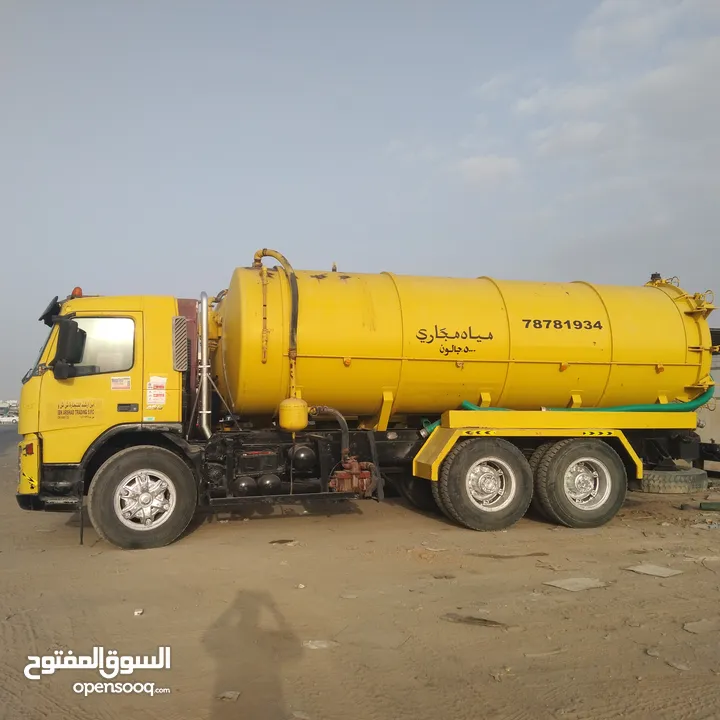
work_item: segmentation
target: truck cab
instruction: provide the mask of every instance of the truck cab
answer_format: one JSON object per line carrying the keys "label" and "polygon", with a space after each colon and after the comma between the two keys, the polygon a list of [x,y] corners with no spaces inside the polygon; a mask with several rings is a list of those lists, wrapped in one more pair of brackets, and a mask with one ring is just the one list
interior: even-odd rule
{"label": "truck cab", "polygon": [[138,433],[181,426],[183,394],[182,374],[173,367],[173,317],[178,316],[178,301],[171,297],[141,296],[85,297],[78,287],[63,301],[54,298],[40,318],[48,327],[48,334],[35,363],[22,380],[18,431],[22,437],[19,447],[21,471],[17,493],[18,504],[25,509],[75,509],[87,490],[88,475],[108,453],[108,448],[117,448],[130,433],[136,443]]}

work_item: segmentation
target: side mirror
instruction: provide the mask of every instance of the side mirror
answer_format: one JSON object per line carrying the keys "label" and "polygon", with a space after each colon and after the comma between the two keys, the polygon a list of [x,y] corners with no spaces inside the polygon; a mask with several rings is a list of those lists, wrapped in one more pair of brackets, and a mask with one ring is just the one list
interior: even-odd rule
{"label": "side mirror", "polygon": [[83,357],[86,338],[86,332],[79,328],[77,322],[68,319],[59,321],[57,347],[54,359],[51,364],[54,375],[57,379],[67,379],[74,375],[73,365],[81,362]]}
{"label": "side mirror", "polygon": [[74,368],[64,361],[58,361],[53,364],[52,368],[55,379],[60,380],[66,380],[73,376],[74,376]]}

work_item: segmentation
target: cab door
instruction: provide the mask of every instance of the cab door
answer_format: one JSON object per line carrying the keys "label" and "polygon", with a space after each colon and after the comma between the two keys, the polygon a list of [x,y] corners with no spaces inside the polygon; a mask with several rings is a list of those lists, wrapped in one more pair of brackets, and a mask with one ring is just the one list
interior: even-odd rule
{"label": "cab door", "polygon": [[[73,366],[72,378],[57,380],[50,368],[43,373],[40,397],[39,431],[42,438],[44,463],[78,463],[95,439],[114,426],[141,422],[142,415],[143,345],[143,315],[139,312],[108,314],[78,312],[73,318],[86,335],[82,359]],[[57,343],[58,333],[54,331],[52,343]],[[55,347],[51,347],[49,357],[54,357]]]}

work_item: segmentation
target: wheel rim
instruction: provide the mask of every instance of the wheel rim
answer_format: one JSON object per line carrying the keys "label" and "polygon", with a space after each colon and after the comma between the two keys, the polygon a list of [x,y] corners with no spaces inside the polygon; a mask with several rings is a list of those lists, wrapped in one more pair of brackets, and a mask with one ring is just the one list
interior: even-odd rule
{"label": "wheel rim", "polygon": [[496,457],[487,457],[477,461],[471,466],[466,475],[466,488],[469,499],[476,507],[485,512],[497,512],[503,509],[512,502],[517,490],[517,483],[515,471],[506,461]]}
{"label": "wheel rim", "polygon": [[177,494],[175,486],[171,479],[163,473],[156,470],[144,469],[134,472],[123,479],[116,489],[114,497],[114,508],[117,518],[127,527],[136,531],[146,531],[156,529],[168,520],[175,509]]}
{"label": "wheel rim", "polygon": [[610,472],[607,466],[597,458],[587,457],[574,461],[565,472],[563,480],[563,488],[565,496],[575,507],[587,511],[595,510],[604,505],[610,495],[612,488],[612,481]]}

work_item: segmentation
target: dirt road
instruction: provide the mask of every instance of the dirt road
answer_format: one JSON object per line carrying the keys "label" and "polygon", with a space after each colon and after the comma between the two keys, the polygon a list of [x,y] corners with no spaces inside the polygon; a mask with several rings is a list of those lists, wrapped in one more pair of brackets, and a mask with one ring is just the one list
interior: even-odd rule
{"label": "dirt road", "polygon": [[[698,720],[720,716],[720,529],[693,528],[705,520],[699,512],[674,510],[667,498],[632,495],[620,517],[604,529],[578,532],[526,519],[508,531],[491,535],[465,531],[392,500],[381,505],[369,501],[311,515],[277,515],[202,524],[178,544],[156,551],[122,552],[98,540],[91,528],[79,547],[77,526],[68,515],[22,513],[14,501],[16,459],[12,445],[0,458],[0,718],[216,720],[227,718],[341,720],[509,720],[649,718],[656,720]],[[170,670],[139,670],[111,682],[152,683],[172,691],[166,695],[75,694],[73,683],[108,683],[96,671],[63,669],[33,682],[22,675],[29,655],[44,656],[60,650],[89,655],[95,645],[133,656],[151,654],[164,645],[172,647]],[[574,577],[596,578],[608,586],[572,593],[542,583]],[[683,571],[669,579],[640,575],[623,568],[649,562]]]}

